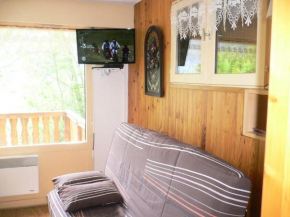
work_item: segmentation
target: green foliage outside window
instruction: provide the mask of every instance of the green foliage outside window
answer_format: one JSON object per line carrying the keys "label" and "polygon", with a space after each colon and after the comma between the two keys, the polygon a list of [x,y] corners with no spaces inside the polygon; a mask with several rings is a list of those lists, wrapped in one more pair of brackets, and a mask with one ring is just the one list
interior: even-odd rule
{"label": "green foliage outside window", "polygon": [[85,117],[84,65],[79,65],[77,61],[76,42],[76,36],[75,31],[63,30],[36,29],[16,28],[5,28],[0,28],[0,89],[1,91],[0,98],[2,105],[0,112],[35,112],[52,111],[69,110],[74,112],[83,117]]}
{"label": "green foliage outside window", "polygon": [[[222,52],[218,52],[217,59],[217,74],[232,74],[251,73],[255,73],[256,69],[256,52],[252,52],[244,53],[236,52],[220,51]],[[255,50],[255,46],[251,46],[250,49]]]}

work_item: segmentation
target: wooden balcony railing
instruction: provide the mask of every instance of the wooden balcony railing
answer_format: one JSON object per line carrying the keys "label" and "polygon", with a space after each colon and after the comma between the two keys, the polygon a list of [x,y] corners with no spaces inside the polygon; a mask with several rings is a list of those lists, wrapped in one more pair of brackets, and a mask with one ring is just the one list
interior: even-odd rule
{"label": "wooden balcony railing", "polygon": [[28,113],[0,114],[0,146],[33,145],[31,144],[52,143],[68,142],[77,141],[85,141],[85,120],[81,117],[77,115],[70,111],[60,111],[58,112],[42,112]]}

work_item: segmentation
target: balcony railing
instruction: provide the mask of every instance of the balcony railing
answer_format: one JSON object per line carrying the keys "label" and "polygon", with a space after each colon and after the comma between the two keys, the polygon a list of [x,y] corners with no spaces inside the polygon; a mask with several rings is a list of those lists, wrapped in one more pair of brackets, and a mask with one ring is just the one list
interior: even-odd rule
{"label": "balcony railing", "polygon": [[77,115],[70,111],[59,111],[57,112],[44,112],[26,113],[0,114],[0,146],[34,145],[39,144],[43,144],[79,141],[85,141],[85,119]]}

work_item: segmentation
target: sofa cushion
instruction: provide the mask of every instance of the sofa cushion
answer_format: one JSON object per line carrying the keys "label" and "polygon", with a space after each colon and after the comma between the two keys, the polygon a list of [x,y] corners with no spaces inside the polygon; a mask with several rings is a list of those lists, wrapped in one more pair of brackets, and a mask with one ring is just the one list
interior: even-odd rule
{"label": "sofa cushion", "polygon": [[68,186],[62,189],[62,191],[59,195],[63,205],[65,211],[72,212],[78,210],[96,206],[122,202],[122,197],[113,182],[114,181],[101,181],[103,182],[98,182],[90,184],[72,186]]}
{"label": "sofa cushion", "polygon": [[62,190],[62,189],[68,186],[80,185],[92,183],[103,181],[108,181],[109,179],[105,174],[99,171],[89,171],[87,172],[83,172],[68,174],[56,177],[52,179],[56,189],[57,189],[60,194]]}
{"label": "sofa cushion", "polygon": [[125,211],[122,205],[123,204],[116,203],[103,206],[97,206],[81,210],[79,210],[72,212],[66,212],[64,209],[62,202],[59,197],[59,195],[56,190],[57,189],[53,189],[47,196],[48,206],[50,212],[50,216],[53,217],[74,217],[72,216],[80,217],[78,216],[85,217],[125,217],[126,215]]}

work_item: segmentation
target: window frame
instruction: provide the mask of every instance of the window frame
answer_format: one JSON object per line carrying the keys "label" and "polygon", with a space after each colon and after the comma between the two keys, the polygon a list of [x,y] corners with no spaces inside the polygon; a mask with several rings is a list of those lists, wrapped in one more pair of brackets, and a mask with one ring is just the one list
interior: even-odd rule
{"label": "window frame", "polygon": [[[206,78],[205,77],[206,73],[204,65],[205,57],[206,56],[202,55],[202,54],[206,52],[206,42],[202,37],[201,40],[201,73],[190,73],[178,74],[177,71],[177,65],[178,67],[177,60],[177,52],[178,48],[177,43],[178,38],[176,32],[177,32],[177,28],[176,23],[172,22],[171,23],[171,63],[170,78],[170,82],[173,83],[186,83],[199,84],[203,84]],[[171,12],[171,19],[173,19],[173,17],[177,17],[177,14],[179,10],[187,6],[188,6],[187,0],[183,0],[181,1],[177,1],[172,3]],[[200,2],[200,0],[193,0],[189,3],[194,4]]]}
{"label": "window frame", "polygon": [[[209,33],[210,37],[206,36],[202,36],[201,49],[201,74],[177,74],[177,29],[175,21],[171,21],[171,59],[170,80],[170,84],[202,85],[215,86],[241,87],[250,88],[264,87],[266,43],[266,4],[262,4],[262,9],[258,15],[256,55],[256,73],[240,74],[216,74],[216,39],[216,32],[212,26],[214,15],[206,12],[204,26],[205,32]],[[194,3],[200,2],[200,0],[189,1],[187,0],[172,2],[171,12],[172,20],[176,20],[178,10]],[[209,0],[204,1],[208,5],[212,2]]]}
{"label": "window frame", "polygon": [[[94,132],[93,125],[93,90],[92,67],[93,65],[84,65],[84,79],[85,85],[84,89],[85,89],[84,93],[85,101],[85,108],[86,112],[85,117],[85,139],[82,141],[57,142],[51,143],[44,143],[24,145],[0,146],[0,149],[4,150],[8,150],[12,149],[16,151],[15,152],[21,151],[18,153],[22,154],[23,149],[27,148],[27,149],[51,151],[70,150],[78,149],[80,150],[93,151],[93,136]],[[7,27],[20,28],[33,28],[48,29],[47,27],[42,25],[36,26],[32,26],[24,24],[22,25],[6,25]],[[60,27],[54,27],[49,29],[58,30],[66,30],[75,31],[76,28],[68,26],[64,26]],[[88,163],[93,165],[91,162]],[[5,154],[5,152],[2,153]]]}

